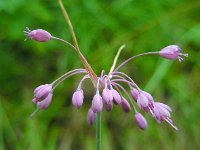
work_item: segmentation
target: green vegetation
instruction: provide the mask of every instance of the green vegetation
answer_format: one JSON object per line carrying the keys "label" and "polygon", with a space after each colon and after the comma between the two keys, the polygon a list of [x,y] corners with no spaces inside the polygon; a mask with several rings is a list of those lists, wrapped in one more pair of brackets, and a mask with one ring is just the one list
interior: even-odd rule
{"label": "green vegetation", "polygon": [[[145,114],[148,121],[148,127],[145,131],[141,131],[134,122],[132,113],[125,113],[118,107],[114,107],[112,112],[103,111],[102,116],[102,150],[130,150],[134,149],[141,150],[193,150],[200,149],[199,137],[200,113],[200,80],[199,76],[200,72],[200,65],[199,61],[200,55],[200,4],[198,0],[167,0],[163,1],[157,0],[142,1],[124,0],[65,0],[64,4],[68,11],[77,36],[79,45],[81,50],[98,76],[103,68],[107,73],[111,66],[117,50],[122,44],[126,44],[126,48],[122,52],[120,57],[118,63],[129,57],[142,52],[153,51],[157,51],[168,45],[177,44],[182,48],[184,53],[188,53],[189,55],[185,62],[170,61],[154,56],[152,57],[148,56],[136,59],[123,67],[122,70],[128,74],[144,89],[152,93],[155,99],[166,103],[173,108],[172,117],[180,131],[175,131],[166,123],[159,125],[152,118],[149,114]],[[35,109],[34,105],[31,101],[34,88],[42,84],[49,83],[64,73],[72,69],[81,68],[82,65],[76,53],[70,48],[56,41],[51,41],[47,43],[39,43],[34,41],[28,40],[24,42],[25,37],[22,32],[26,26],[32,29],[42,28],[49,31],[51,34],[71,41],[71,36],[56,0],[36,0],[28,2],[25,0],[0,0],[0,103],[0,150],[24,150],[66,150],[70,149],[83,150],[91,150],[95,149],[95,126],[88,126],[86,120],[87,110],[89,109],[94,91],[90,88],[92,84],[87,82],[84,86],[84,90],[86,94],[83,106],[78,110],[72,108],[71,99],[72,94],[81,78],[80,74],[67,80],[55,91],[52,104],[47,110],[38,112],[33,118],[28,117]]]}

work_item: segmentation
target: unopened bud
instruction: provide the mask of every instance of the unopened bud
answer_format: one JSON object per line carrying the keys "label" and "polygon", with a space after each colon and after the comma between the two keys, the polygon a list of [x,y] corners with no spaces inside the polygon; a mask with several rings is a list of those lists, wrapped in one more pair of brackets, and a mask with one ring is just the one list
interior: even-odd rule
{"label": "unopened bud", "polygon": [[104,106],[107,111],[111,111],[113,108],[113,103],[112,102],[110,103],[104,103]]}
{"label": "unopened bud", "polygon": [[74,107],[79,108],[82,106],[84,97],[83,92],[82,90],[79,90],[75,91],[72,97],[72,102]]}
{"label": "unopened bud", "polygon": [[130,104],[128,102],[125,98],[122,98],[121,101],[120,106],[121,104],[122,109],[126,112],[130,112],[131,108]]}
{"label": "unopened bud", "polygon": [[145,92],[141,91],[140,92],[138,95],[137,103],[139,108],[142,109],[143,109],[147,108],[149,103],[148,99],[144,93]]}
{"label": "unopened bud", "polygon": [[144,118],[142,114],[138,113],[136,113],[134,117],[135,117],[135,120],[139,128],[143,130],[146,128],[147,128],[147,122],[145,118]]}
{"label": "unopened bud", "polygon": [[39,102],[37,102],[37,106],[42,109],[44,109],[48,108],[51,102],[53,94],[52,96],[52,93],[48,93],[50,94],[43,100]]}
{"label": "unopened bud", "polygon": [[96,113],[94,113],[94,111],[90,108],[87,115],[87,120],[89,125],[91,125],[95,122],[96,118]]}
{"label": "unopened bud", "polygon": [[96,113],[97,112],[101,112],[103,107],[102,97],[98,94],[95,94],[92,101],[92,110]]}
{"label": "unopened bud", "polygon": [[132,88],[131,90],[131,94],[134,100],[137,102],[139,92],[138,91],[136,88]]}
{"label": "unopened bud", "polygon": [[112,103],[113,99],[113,96],[111,90],[107,88],[105,88],[102,93],[102,97],[105,103]]}
{"label": "unopened bud", "polygon": [[159,53],[161,57],[172,60],[178,59],[179,61],[183,61],[183,58],[180,56],[184,56],[187,57],[188,55],[189,54],[185,54],[181,53],[181,48],[179,46],[175,45],[171,45],[169,46],[168,46],[162,49],[161,50]]}
{"label": "unopened bud", "polygon": [[115,104],[120,104],[121,102],[121,97],[119,93],[114,89],[111,89],[112,95],[113,95],[113,99]]}
{"label": "unopened bud", "polygon": [[31,31],[31,30],[27,28],[26,27],[27,31],[23,31],[27,34],[26,35],[29,39],[33,39],[39,42],[45,42],[49,41],[52,37],[50,33],[42,29],[38,29],[34,30]]}
{"label": "unopened bud", "polygon": [[35,98],[39,101],[41,101],[47,97],[52,90],[52,85],[50,84],[44,84],[46,85],[42,85],[38,87],[34,90],[34,98]]}

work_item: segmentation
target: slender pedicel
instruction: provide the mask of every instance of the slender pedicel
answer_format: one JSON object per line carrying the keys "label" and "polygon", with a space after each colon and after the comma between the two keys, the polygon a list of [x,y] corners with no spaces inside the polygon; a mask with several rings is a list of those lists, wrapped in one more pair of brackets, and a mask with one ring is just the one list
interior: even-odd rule
{"label": "slender pedicel", "polygon": [[[117,82],[122,82],[126,83],[131,87],[135,87],[135,86],[136,85],[131,82],[124,79],[113,79],[110,81]],[[136,87],[136,88],[137,88],[138,87]],[[140,90],[140,89],[139,88],[139,90]]]}
{"label": "slender pedicel", "polygon": [[84,72],[85,71],[86,73],[86,70],[81,68],[82,69],[75,69],[68,72],[64,74],[57,79],[52,82],[53,85],[57,82],[63,78],[64,78],[70,74],[76,72]]}
{"label": "slender pedicel", "polygon": [[134,83],[133,79],[126,74],[122,72],[114,72],[111,74],[115,75],[117,75],[115,74],[121,75],[125,77],[131,81],[131,82],[135,84],[135,87],[139,89],[139,88],[135,82]]}
{"label": "slender pedicel", "polygon": [[125,61],[123,62],[115,69],[114,69],[113,73],[114,72],[118,71],[121,67],[130,61],[138,57],[148,55],[159,55],[159,52],[147,52],[145,53],[139,54],[135,56],[131,57]]}
{"label": "slender pedicel", "polygon": [[57,40],[66,44],[73,48],[75,51],[76,49],[70,42],[66,41],[63,39],[56,37],[52,36],[51,39],[56,40]]}
{"label": "slender pedicel", "polygon": [[68,78],[74,75],[84,73],[88,73],[85,71],[81,72],[75,72],[68,75],[64,77],[58,81],[56,82],[58,83],[54,84],[54,86],[52,90],[52,91],[62,82]]}

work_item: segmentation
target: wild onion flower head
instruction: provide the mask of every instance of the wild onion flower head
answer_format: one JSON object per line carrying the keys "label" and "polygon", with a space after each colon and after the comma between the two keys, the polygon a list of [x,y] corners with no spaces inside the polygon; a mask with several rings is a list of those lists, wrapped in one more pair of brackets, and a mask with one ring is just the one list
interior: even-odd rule
{"label": "wild onion flower head", "polygon": [[159,51],[160,56],[164,58],[173,60],[178,59],[180,62],[184,60],[182,57],[183,56],[188,57],[188,54],[185,54],[181,53],[181,48],[179,46],[175,45],[171,45],[166,47],[162,49],[161,49],[160,53]]}
{"label": "wild onion flower head", "polygon": [[52,37],[50,33],[42,29],[40,29],[32,30],[32,31],[28,28],[27,27],[25,31],[24,31],[26,36],[27,36],[28,39],[32,39],[37,41],[40,42],[45,42],[49,41]]}
{"label": "wild onion flower head", "polygon": [[[147,128],[147,122],[143,115],[137,111],[139,110],[145,113],[150,113],[153,117],[159,123],[165,121],[171,125],[174,129],[178,128],[172,123],[170,112],[171,112],[171,108],[165,104],[158,102],[156,102],[151,94],[141,89],[130,76],[123,72],[118,71],[120,68],[130,61],[138,57],[146,55],[157,55],[165,58],[171,60],[178,59],[180,62],[184,59],[180,56],[187,56],[187,54],[180,53],[180,48],[176,45],[171,45],[164,48],[158,52],[149,52],[140,54],[129,58],[120,64],[116,68],[116,63],[120,53],[125,46],[123,44],[119,49],[112,66],[108,74],[103,70],[100,76],[93,75],[89,72],[87,66],[86,69],[75,69],[67,72],[51,83],[42,85],[38,87],[34,90],[34,96],[32,102],[36,104],[37,108],[36,110],[48,108],[52,100],[53,93],[56,88],[67,79],[72,76],[79,74],[84,74],[83,78],[80,81],[76,90],[72,96],[72,103],[75,108],[80,108],[83,104],[84,97],[84,93],[82,87],[83,82],[87,79],[91,79],[92,82],[96,91],[95,92],[92,100],[91,101],[91,106],[88,112],[87,117],[88,124],[92,125],[95,121],[97,113],[100,113],[103,109],[103,104],[106,111],[112,111],[116,107],[112,104],[116,104],[116,106],[120,106],[125,112],[134,112],[135,120],[139,128],[143,129]],[[73,48],[75,48],[72,44],[62,39],[55,37],[51,36],[51,34],[44,30],[40,29],[34,30],[32,31],[27,28],[26,35],[28,38],[33,39],[40,42],[45,42],[51,39],[56,40],[63,42],[67,44]],[[78,56],[83,57],[82,54]],[[33,116],[36,111],[32,114]]]}

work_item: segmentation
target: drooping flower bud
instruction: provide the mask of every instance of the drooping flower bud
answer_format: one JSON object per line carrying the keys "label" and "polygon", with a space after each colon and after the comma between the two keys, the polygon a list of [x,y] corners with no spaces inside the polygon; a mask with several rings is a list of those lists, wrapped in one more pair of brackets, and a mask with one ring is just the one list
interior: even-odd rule
{"label": "drooping flower bud", "polygon": [[96,118],[96,113],[94,113],[94,111],[90,108],[87,115],[87,121],[89,125],[91,125],[95,122]]}
{"label": "drooping flower bud", "polygon": [[145,111],[150,110],[148,108],[149,104],[150,104],[148,99],[144,92],[142,91],[140,91],[138,95],[137,103],[139,108],[144,110]]}
{"label": "drooping flower bud", "polygon": [[37,102],[37,106],[42,109],[47,109],[51,102],[53,94],[51,93],[49,93],[47,97],[43,100],[39,102]]}
{"label": "drooping flower bud", "polygon": [[120,95],[115,89],[111,89],[111,91],[113,96],[113,100],[115,104],[120,104],[121,103],[121,99],[122,99]]}
{"label": "drooping flower bud", "polygon": [[164,104],[159,102],[155,102],[154,105],[153,114],[154,112],[154,118],[158,121],[156,122],[160,122],[159,123],[163,121],[167,118],[170,118],[170,114],[171,108],[168,106]]}
{"label": "drooping flower bud", "polygon": [[153,109],[154,105],[153,107],[154,100],[151,94],[145,91],[143,91],[144,95],[147,97],[148,101],[148,108],[145,109],[146,112],[150,111],[149,110],[149,109]]}
{"label": "drooping flower bud", "polygon": [[147,122],[145,118],[144,118],[142,114],[138,113],[136,113],[134,117],[137,124],[140,129],[145,130],[143,129],[147,128]]}
{"label": "drooping flower bud", "polygon": [[106,87],[107,88],[104,88],[102,93],[102,97],[105,103],[112,103],[113,99],[113,96],[111,90]]}
{"label": "drooping flower bud", "polygon": [[137,103],[137,101],[139,92],[138,91],[136,88],[132,88],[131,91],[130,91],[133,98]]}
{"label": "drooping flower bud", "polygon": [[92,101],[92,110],[96,113],[97,112],[101,112],[103,107],[102,96],[101,98],[100,94],[95,94]]}
{"label": "drooping flower bud", "polygon": [[106,111],[111,111],[113,108],[113,103],[112,102],[110,103],[104,103],[104,108],[105,106]]}
{"label": "drooping flower bud", "polygon": [[131,107],[128,101],[124,98],[122,98],[121,101],[120,106],[121,104],[122,109],[126,112],[130,112],[131,108]]}
{"label": "drooping flower bud", "polygon": [[42,29],[38,29],[34,30],[31,31],[31,30],[27,28],[26,27],[27,31],[23,31],[27,34],[26,35],[29,39],[33,39],[39,42],[45,42],[49,41],[52,37],[50,33]]}
{"label": "drooping flower bud", "polygon": [[184,60],[183,59],[181,56],[183,56],[187,57],[188,55],[189,54],[185,54],[181,53],[181,48],[179,46],[175,45],[172,45],[168,46],[160,50],[159,55],[164,58],[172,60],[178,59],[180,62]]}
{"label": "drooping flower bud", "polygon": [[79,108],[82,106],[84,98],[83,91],[82,90],[79,90],[75,91],[72,97],[72,102],[74,107]]}
{"label": "drooping flower bud", "polygon": [[41,101],[45,99],[49,94],[50,92],[51,94],[52,89],[52,85],[50,84],[44,84],[46,85],[42,85],[38,87],[34,90],[34,98],[38,99],[37,100],[37,101]]}

